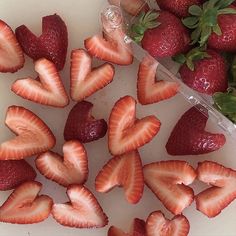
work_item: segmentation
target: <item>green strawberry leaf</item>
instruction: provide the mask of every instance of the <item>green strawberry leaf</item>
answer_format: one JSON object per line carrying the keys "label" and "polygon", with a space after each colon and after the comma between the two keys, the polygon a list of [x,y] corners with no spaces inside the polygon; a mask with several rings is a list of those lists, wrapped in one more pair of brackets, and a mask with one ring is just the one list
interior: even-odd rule
{"label": "green strawberry leaf", "polygon": [[201,48],[204,44],[206,44],[207,41],[212,32],[212,30],[210,26],[206,26],[202,29],[201,34],[200,40],[199,42]]}
{"label": "green strawberry leaf", "polygon": [[194,71],[194,64],[192,60],[187,59],[186,62],[187,67],[192,71]]}
{"label": "green strawberry leaf", "polygon": [[183,18],[182,22],[185,26],[191,29],[196,28],[196,24],[199,22],[199,18],[197,17],[188,17],[184,19]]}
{"label": "green strawberry leaf", "polygon": [[229,14],[236,14],[236,10],[232,8],[224,8],[226,9],[222,9],[218,11],[218,15]]}
{"label": "green strawberry leaf", "polygon": [[186,62],[186,58],[184,54],[179,54],[171,58],[174,60],[174,61],[180,64],[184,64]]}
{"label": "green strawberry leaf", "polygon": [[226,8],[227,7],[231,5],[235,0],[222,0],[220,1],[219,1],[217,5],[219,8],[220,9]]}
{"label": "green strawberry leaf", "polygon": [[212,30],[214,30],[212,31],[218,35],[218,36],[222,35],[222,33],[221,29],[218,24],[214,26],[213,26]]}
{"label": "green strawberry leaf", "polygon": [[196,16],[201,16],[203,12],[200,6],[196,5],[193,5],[189,7],[188,11],[191,15]]}

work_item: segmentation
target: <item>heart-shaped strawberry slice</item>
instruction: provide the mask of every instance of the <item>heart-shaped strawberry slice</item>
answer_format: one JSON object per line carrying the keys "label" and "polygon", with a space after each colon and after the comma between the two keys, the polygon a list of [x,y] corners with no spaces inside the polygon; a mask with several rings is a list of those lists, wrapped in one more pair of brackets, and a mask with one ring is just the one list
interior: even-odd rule
{"label": "heart-shaped strawberry slice", "polygon": [[161,211],[157,211],[152,213],[151,213],[148,218],[146,224],[146,228],[147,236],[187,236],[189,232],[190,228],[189,222],[185,216],[181,215],[176,216],[171,220],[166,219],[162,212]]}
{"label": "heart-shaped strawberry slice", "polygon": [[66,187],[72,184],[83,184],[87,180],[88,174],[88,163],[86,151],[82,144],[78,141],[67,141],[63,146],[64,158],[58,154],[53,152],[48,152],[44,153],[37,157],[36,162],[36,166],[40,173],[46,177]]}
{"label": "heart-shaped strawberry slice", "polygon": [[52,210],[52,214],[56,221],[64,226],[80,228],[98,228],[103,227],[108,224],[108,219],[95,197],[88,189],[80,185],[71,185],[67,190],[67,194],[70,200],[70,203],[60,204],[54,204]]}
{"label": "heart-shaped strawberry slice", "polygon": [[159,131],[161,124],[159,120],[154,116],[148,116],[139,120],[136,117],[136,103],[135,99],[130,96],[125,96],[116,102],[114,106],[110,115],[109,121],[108,136],[108,143],[111,154],[115,155],[119,155],[135,150],[144,145],[152,140]]}

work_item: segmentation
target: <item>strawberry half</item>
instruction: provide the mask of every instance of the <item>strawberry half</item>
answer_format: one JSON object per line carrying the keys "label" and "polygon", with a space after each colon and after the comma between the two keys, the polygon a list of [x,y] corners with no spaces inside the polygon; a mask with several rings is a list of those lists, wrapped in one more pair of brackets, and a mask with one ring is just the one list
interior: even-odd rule
{"label": "strawberry half", "polygon": [[148,116],[139,120],[136,117],[136,103],[135,99],[130,96],[125,96],[117,101],[114,106],[110,115],[109,121],[108,136],[108,143],[110,152],[114,155],[119,155],[135,150],[144,145],[152,140],[159,131],[161,124],[159,120],[154,116]]}
{"label": "strawberry half", "polygon": [[52,214],[56,221],[62,225],[70,227],[83,228],[98,228],[103,227],[108,224],[108,219],[95,197],[88,189],[82,186],[78,185],[71,185],[67,190],[67,194],[70,200],[70,203],[60,204],[54,204],[52,210]]}
{"label": "strawberry half", "polygon": [[33,181],[29,181],[24,183],[14,190],[6,201],[0,208],[0,222],[10,223],[15,224],[31,224],[40,222],[45,220],[50,214],[53,203],[53,200],[49,196],[45,195],[38,195],[42,187],[41,183]]}
{"label": "strawberry half", "polygon": [[160,80],[162,81],[156,81],[156,75],[158,66],[158,62],[151,57],[147,56],[142,60],[142,61],[139,66],[138,78],[137,83],[137,94],[139,102],[143,105],[145,105],[155,103],[163,100],[168,99],[176,95],[177,94],[179,85],[177,83],[173,82],[166,81]]}
{"label": "strawberry half", "polygon": [[58,154],[50,151],[43,154],[37,157],[36,162],[36,166],[39,171],[47,178],[56,182],[66,187],[72,184],[84,184],[87,179],[88,175],[88,163],[87,154],[85,149],[81,143],[77,141],[69,141],[64,144],[63,147],[64,158]]}
{"label": "strawberry half", "polygon": [[71,98],[75,101],[81,101],[88,97],[99,90],[103,88],[112,82],[115,72],[114,68],[110,63],[106,63],[96,68],[92,69],[92,59],[90,55],[86,51],[82,49],[72,50],[71,56],[71,60],[70,79],[71,82],[70,89]]}
{"label": "strawberry half", "polygon": [[32,156],[46,151],[50,149],[54,146],[56,141],[54,135],[45,123],[37,116],[29,110],[23,107],[15,106],[8,107],[5,123],[9,128],[13,132],[17,135],[16,137],[4,142],[0,144],[0,160],[17,160]]}
{"label": "strawberry half", "polygon": [[201,181],[212,186],[198,194],[195,198],[196,202],[197,209],[207,216],[211,218],[216,216],[234,200],[236,199],[236,171],[225,167],[217,163],[209,161],[205,161],[198,164],[197,173],[197,178]]}
{"label": "strawberry half", "polygon": [[46,16],[42,18],[42,34],[38,37],[34,34],[24,25],[19,26],[15,31],[16,32],[16,36],[23,49],[26,54],[34,60],[37,60],[41,58],[45,58],[53,62],[56,66],[59,71],[63,69],[65,64],[68,44],[68,34],[66,25],[59,15],[56,14],[52,15]]}
{"label": "strawberry half", "polygon": [[105,61],[120,65],[129,65],[133,63],[133,58],[132,51],[130,45],[125,43],[124,41],[125,35],[122,29],[121,28],[117,28],[109,33],[109,36],[108,34],[104,34],[104,36],[100,35],[96,35],[85,40],[84,43],[85,47],[91,55]]}
{"label": "strawberry half", "polygon": [[108,236],[146,236],[145,221],[137,218],[136,217],[133,221],[131,228],[129,233],[125,233],[120,229],[114,226],[111,226],[108,231]]}
{"label": "strawberry half", "polygon": [[14,73],[15,72],[23,67],[25,61],[23,52],[16,38],[14,33],[10,27],[4,21],[0,20],[0,55],[1,53],[0,62],[0,72],[10,72]]}
{"label": "strawberry half", "polygon": [[0,191],[3,191],[10,190],[15,188],[21,184],[26,181],[33,181],[36,177],[36,173],[32,166],[28,164],[25,160],[19,160],[13,161],[15,160],[10,161],[9,160],[5,161],[0,161]]}
{"label": "strawberry half", "polygon": [[151,213],[147,219],[146,226],[147,236],[187,236],[189,232],[190,228],[190,225],[188,219],[184,216],[182,215],[178,215],[174,217],[174,218],[170,220],[165,218],[164,214],[160,211],[156,211],[156,212]]}
{"label": "strawberry half", "polygon": [[116,186],[124,188],[126,198],[128,202],[132,204],[136,204],[141,199],[143,192],[144,185],[144,181],[142,167],[142,162],[138,151],[133,151],[133,152],[125,154],[121,156],[117,156],[109,160],[108,162],[102,169],[97,176],[95,182],[96,191],[104,193],[108,192]]}
{"label": "strawberry half", "polygon": [[39,81],[30,77],[22,79],[17,80],[12,84],[11,90],[18,95],[22,97],[31,101],[45,105],[57,107],[64,107],[69,104],[69,99],[67,95],[59,74],[54,64],[46,59],[40,59],[35,62],[35,70],[39,75]]}
{"label": "strawberry half", "polygon": [[190,187],[186,186],[192,184],[196,177],[196,173],[192,166],[190,166],[187,162],[183,161],[178,161],[174,160],[172,161],[163,161],[149,164],[144,166],[143,170],[144,172],[144,180],[146,185],[148,186],[164,205],[165,207],[175,215],[181,214],[184,209],[189,206],[193,202],[194,198],[194,192]]}

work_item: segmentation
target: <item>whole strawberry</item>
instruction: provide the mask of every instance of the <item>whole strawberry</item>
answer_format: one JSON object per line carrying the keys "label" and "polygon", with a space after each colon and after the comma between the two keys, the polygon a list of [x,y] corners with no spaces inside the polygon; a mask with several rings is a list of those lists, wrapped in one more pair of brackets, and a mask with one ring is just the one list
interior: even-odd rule
{"label": "whole strawberry", "polygon": [[170,12],[181,18],[181,17],[185,17],[188,16],[189,13],[188,12],[189,7],[193,5],[200,5],[202,2],[202,0],[168,0],[170,1],[164,0],[156,0],[157,3],[162,10],[165,10]]}
{"label": "whole strawberry", "polygon": [[197,91],[202,93],[211,95],[217,92],[222,92],[226,91],[228,86],[227,73],[227,66],[225,61],[223,57],[218,53],[212,50],[208,50],[205,52],[199,51],[198,49],[194,49],[187,54],[186,62],[181,66],[179,72],[184,83],[193,89]]}
{"label": "whole strawberry", "polygon": [[142,47],[149,52],[151,56],[163,58],[164,57],[169,57],[174,56],[178,54],[187,50],[190,40],[188,32],[179,19],[173,14],[166,11],[160,11],[156,12],[152,11],[147,12],[149,13],[144,13],[140,15],[139,21],[132,26],[133,38],[136,42],[141,43]]}
{"label": "whole strawberry", "polygon": [[234,52],[236,51],[236,6],[231,5],[235,0],[224,1],[226,0],[220,0],[216,1],[210,0],[203,4],[202,8],[196,5],[190,7],[189,10],[192,16],[186,18],[182,21],[187,27],[191,29],[196,29],[192,32],[191,39],[193,40],[193,44],[197,42],[202,46],[207,43],[210,48],[223,51]]}
{"label": "whole strawberry", "polygon": [[206,123],[208,119],[207,114],[203,114],[203,113],[198,110],[198,108],[202,110],[205,113],[204,107],[198,105],[199,107],[195,106],[190,109],[186,112],[183,115],[177,123],[172,132],[167,142],[166,147],[167,152],[171,155],[196,155],[208,153],[215,151],[221,148],[225,144],[226,140],[224,134],[215,134],[205,131]]}

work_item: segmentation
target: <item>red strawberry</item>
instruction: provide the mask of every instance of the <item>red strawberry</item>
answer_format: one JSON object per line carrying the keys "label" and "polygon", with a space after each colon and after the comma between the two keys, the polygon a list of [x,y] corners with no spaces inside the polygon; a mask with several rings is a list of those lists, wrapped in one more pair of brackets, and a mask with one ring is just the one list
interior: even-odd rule
{"label": "red strawberry", "polygon": [[78,185],[71,185],[67,190],[68,198],[69,196],[70,201],[69,203],[61,204],[54,204],[52,210],[52,214],[56,221],[62,225],[70,227],[83,228],[98,228],[103,227],[108,224],[108,219],[95,197],[88,189],[82,186]]}
{"label": "red strawberry", "polygon": [[114,155],[119,155],[135,150],[144,145],[152,140],[159,131],[161,124],[159,120],[154,116],[148,116],[139,120],[136,117],[136,103],[135,99],[130,96],[125,96],[117,101],[114,106],[111,112],[109,120],[108,137],[108,143],[110,152]]}
{"label": "red strawberry", "polygon": [[137,43],[141,43],[142,47],[152,56],[155,58],[159,57],[161,58],[174,56],[187,50],[189,46],[190,38],[188,32],[182,24],[180,20],[173,14],[166,11],[159,11],[157,12],[153,11],[149,11],[148,13],[142,14],[138,22],[133,25],[132,28],[133,33],[132,37]]}
{"label": "red strawberry", "polygon": [[143,193],[144,183],[141,158],[137,150],[133,152],[112,158],[108,162],[99,173],[96,178],[95,182],[96,190],[103,193],[108,192],[116,186],[124,188],[126,198],[128,202],[132,204],[136,204],[141,198]]}
{"label": "red strawberry", "polygon": [[158,66],[158,62],[152,58],[148,56],[142,60],[142,61],[139,66],[138,78],[137,85],[137,93],[139,102],[143,105],[151,104],[157,102],[170,98],[175,95],[178,91],[178,89],[179,85],[177,83],[173,82],[166,81],[160,80],[162,81],[156,81],[156,75]]}
{"label": "red strawberry", "polygon": [[108,231],[108,236],[146,236],[145,221],[137,218],[136,217],[133,221],[133,223],[129,233],[125,233],[120,229],[114,226],[111,226]]}
{"label": "red strawberry", "polygon": [[9,128],[13,132],[17,135],[16,137],[4,142],[0,144],[0,160],[17,160],[32,156],[48,150],[54,146],[56,141],[54,136],[51,131],[45,123],[37,116],[32,112],[23,107],[15,106],[8,107],[5,123]]}
{"label": "red strawberry", "polygon": [[200,5],[202,2],[202,0],[173,0],[169,1],[163,0],[156,0],[157,3],[162,10],[165,10],[170,12],[174,14],[180,18],[185,17],[189,15],[188,10],[190,6],[195,5]]}
{"label": "red strawberry", "polygon": [[87,154],[85,149],[81,143],[77,141],[69,141],[64,144],[63,147],[64,158],[58,154],[50,151],[43,154],[37,157],[36,162],[36,166],[39,171],[47,178],[52,180],[66,187],[72,184],[83,184],[87,180],[88,174],[88,163]]}
{"label": "red strawberry", "polygon": [[[186,63],[181,66],[179,72],[184,83],[193,89],[197,91],[202,93],[211,95],[217,92],[224,92],[228,89],[227,67],[226,63],[223,57],[218,53],[212,50],[208,50],[205,52],[200,52],[202,55],[199,60],[199,52],[194,50],[194,52],[189,54],[189,57],[195,61],[190,63],[187,58]],[[194,59],[195,55],[197,59]]]}
{"label": "red strawberry", "polygon": [[23,52],[12,30],[4,21],[0,20],[0,55],[1,53],[0,62],[0,72],[10,72],[14,73],[15,72],[23,67],[25,61]]}
{"label": "red strawberry", "polygon": [[85,47],[91,55],[96,57],[102,60],[106,61],[120,65],[128,65],[132,64],[133,60],[133,58],[132,51],[130,45],[125,43],[124,41],[125,35],[122,29],[118,28],[108,33],[110,34],[108,36],[107,32],[104,36],[100,35],[96,35],[85,40],[84,43]]}
{"label": "red strawberry", "polygon": [[45,195],[38,195],[42,187],[42,183],[31,181],[24,183],[15,189],[6,201],[0,208],[0,222],[10,223],[15,224],[31,224],[40,222],[45,220],[50,214],[53,203],[53,200],[49,196]]}
{"label": "red strawberry", "polygon": [[0,191],[10,190],[15,188],[21,184],[26,181],[34,180],[36,177],[36,173],[34,169],[24,160],[14,161],[15,160],[11,161],[0,161]]}
{"label": "red strawberry", "polygon": [[69,104],[69,99],[67,95],[63,84],[60,77],[54,64],[46,59],[40,59],[35,62],[35,70],[39,75],[39,81],[30,77],[22,79],[17,80],[12,84],[11,90],[18,95],[24,98],[32,101],[38,103],[51,106],[58,107],[64,107]]}
{"label": "red strawberry", "polygon": [[70,81],[71,81],[70,90],[71,98],[75,101],[81,101],[88,97],[97,91],[108,85],[113,79],[115,72],[114,67],[110,64],[106,63],[96,68],[92,69],[92,59],[85,50],[82,49],[72,50],[71,57],[71,67],[70,72],[71,70]]}
{"label": "red strawberry", "polygon": [[78,140],[83,143],[91,142],[100,138],[104,137],[107,131],[107,124],[105,120],[104,119],[96,120],[91,114],[92,109],[93,105],[92,103],[85,101],[83,101],[78,103],[73,107],[68,116],[64,131],[64,137],[66,141],[72,140],[74,139]]}
{"label": "red strawberry", "polygon": [[186,186],[192,184],[196,177],[196,173],[194,169],[187,162],[183,161],[178,161],[174,160],[172,161],[163,161],[149,164],[144,166],[143,170],[144,172],[144,179],[146,184],[153,192],[159,199],[169,211],[170,211],[175,215],[181,214],[184,209],[189,206],[193,202],[194,198],[194,192],[190,187]]}
{"label": "red strawberry", "polygon": [[196,196],[196,201],[197,209],[207,216],[211,218],[216,216],[234,200],[236,199],[236,171],[225,167],[217,163],[208,161],[203,162],[198,164],[197,173],[198,174],[197,178],[201,181],[212,186],[209,188],[203,191]]}
{"label": "red strawberry", "polygon": [[205,112],[207,111],[201,106],[198,107],[196,106],[191,108],[186,112],[183,115],[177,123],[172,131],[165,148],[170,155],[196,155],[208,153],[215,151],[221,148],[225,144],[226,140],[225,136],[222,134],[215,134],[205,131],[205,128],[208,118],[206,113],[204,114],[198,110],[198,108]]}
{"label": "red strawberry", "polygon": [[189,222],[187,218],[186,217],[182,215],[178,215],[173,218],[171,219],[173,220],[166,219],[162,212],[161,211],[157,211],[150,214],[147,220],[146,225],[147,236],[187,236],[189,232],[190,228]]}
{"label": "red strawberry", "polygon": [[148,4],[144,1],[146,0],[128,0],[130,1],[124,0],[108,0],[109,3],[117,6],[121,6],[126,12],[134,16],[138,15],[142,10],[147,11],[149,9]]}
{"label": "red strawberry", "polygon": [[65,63],[67,51],[68,43],[68,35],[67,28],[64,22],[59,15],[55,14],[53,15],[46,16],[42,18],[42,34],[38,37],[34,34],[24,25],[19,26],[16,30],[16,36],[20,43],[25,53],[34,60],[40,59],[41,58],[45,58],[53,62],[56,66],[59,71],[63,69]]}

